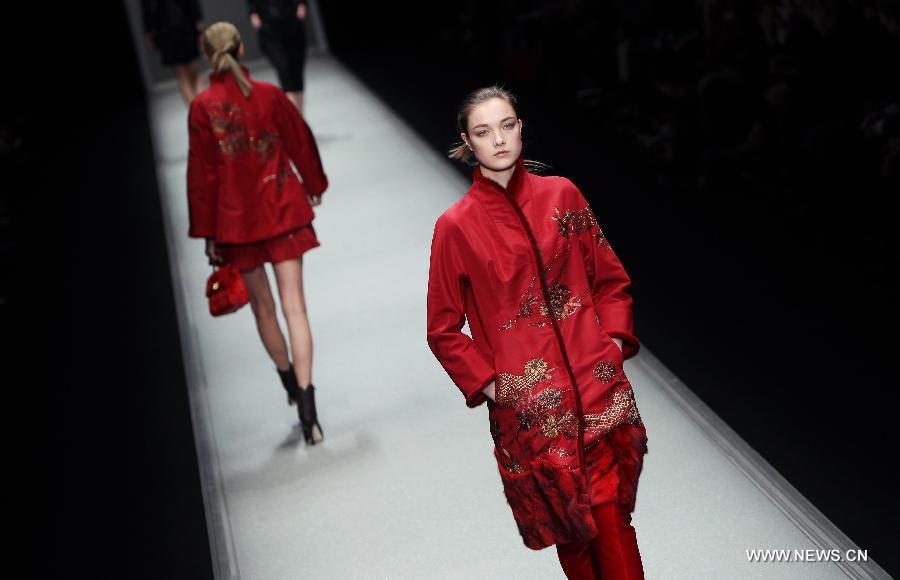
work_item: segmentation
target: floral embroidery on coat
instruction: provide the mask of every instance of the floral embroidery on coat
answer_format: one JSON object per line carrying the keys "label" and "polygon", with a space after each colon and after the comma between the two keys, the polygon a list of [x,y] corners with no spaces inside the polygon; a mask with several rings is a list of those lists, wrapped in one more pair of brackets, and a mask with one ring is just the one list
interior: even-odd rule
{"label": "floral embroidery on coat", "polygon": [[281,138],[275,133],[262,129],[257,134],[253,134],[248,130],[244,120],[244,111],[240,106],[229,102],[213,103],[209,108],[210,121],[220,149],[223,154],[229,157],[233,157],[251,149],[257,153],[260,158],[265,161],[272,159],[276,150],[276,144]]}
{"label": "floral embroidery on coat", "polygon": [[240,107],[229,102],[215,103],[209,108],[211,125],[221,151],[226,157],[233,157],[248,150],[250,141],[246,126],[243,119],[243,111]]}
{"label": "floral embroidery on coat", "polygon": [[263,160],[268,160],[272,158],[276,149],[274,144],[280,140],[278,135],[262,129],[257,136],[250,139],[252,145],[255,150]]}
{"label": "floral embroidery on coat", "polygon": [[606,360],[601,360],[593,367],[593,374],[596,379],[601,382],[610,382],[615,378],[618,373],[619,369],[614,361]]}
{"label": "floral embroidery on coat", "polygon": [[[519,429],[527,431],[538,427],[544,436],[551,439],[563,435],[574,438],[578,436],[578,419],[572,409],[560,409],[563,398],[562,390],[552,382],[552,370],[544,359],[536,358],[528,361],[525,365],[524,374],[499,373],[496,380],[495,397],[497,405],[515,409]],[[550,382],[548,386],[536,392],[535,388],[542,382]]]}
{"label": "floral embroidery on coat", "polygon": [[602,413],[588,413],[584,415],[585,425],[585,432],[602,436],[618,426],[624,424],[642,425],[642,420],[635,401],[633,390],[629,382],[621,381],[622,388],[613,389],[609,404]]}
{"label": "floral embroidery on coat", "polygon": [[564,214],[560,214],[559,209],[554,207],[556,216],[550,218],[558,223],[560,236],[567,238],[574,234],[576,236],[598,225],[597,224],[592,211],[588,206],[579,210],[566,210]]}
{"label": "floral embroidery on coat", "polygon": [[[593,228],[600,230],[590,206],[577,210],[567,210],[562,214],[558,208],[554,207],[555,215],[549,218],[557,223],[560,236],[566,239],[561,262],[562,266],[553,278],[548,287],[550,305],[546,304],[539,289],[535,292],[536,273],[532,278],[528,287],[523,294],[514,318],[500,326],[500,330],[508,330],[514,327],[521,318],[532,318],[535,314],[534,306],[537,305],[540,316],[538,320],[530,322],[531,326],[542,327],[550,324],[551,316],[557,321],[561,321],[574,314],[582,304],[582,297],[575,294],[562,280],[571,246],[570,238],[581,234]],[[554,266],[561,258],[555,254],[545,268],[546,273],[550,275]]]}

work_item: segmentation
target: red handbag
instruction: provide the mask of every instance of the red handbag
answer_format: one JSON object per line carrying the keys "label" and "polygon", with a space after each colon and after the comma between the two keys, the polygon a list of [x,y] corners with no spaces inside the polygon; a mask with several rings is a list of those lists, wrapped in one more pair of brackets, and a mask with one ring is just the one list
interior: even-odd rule
{"label": "red handbag", "polygon": [[212,316],[219,316],[234,312],[249,302],[249,295],[239,270],[234,265],[226,264],[217,269],[209,276],[206,286],[206,295],[209,301],[209,308]]}

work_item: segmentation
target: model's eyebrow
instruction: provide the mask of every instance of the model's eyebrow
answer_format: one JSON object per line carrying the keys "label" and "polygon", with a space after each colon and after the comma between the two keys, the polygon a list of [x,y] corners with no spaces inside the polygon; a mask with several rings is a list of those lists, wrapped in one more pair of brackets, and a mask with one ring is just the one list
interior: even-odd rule
{"label": "model's eyebrow", "polygon": [[[514,120],[517,118],[513,116],[510,116],[505,118],[500,121],[502,123],[508,120]],[[488,124],[485,123],[473,126],[473,129],[480,127],[488,127]]]}

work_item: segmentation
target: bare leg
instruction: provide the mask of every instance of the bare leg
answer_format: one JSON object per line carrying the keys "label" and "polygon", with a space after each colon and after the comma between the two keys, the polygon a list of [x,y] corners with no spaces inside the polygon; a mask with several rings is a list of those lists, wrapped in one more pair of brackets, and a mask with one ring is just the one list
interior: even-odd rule
{"label": "bare leg", "polygon": [[260,266],[254,269],[240,271],[250,296],[250,304],[255,318],[258,331],[264,346],[270,357],[276,365],[278,369],[283,371],[290,368],[290,359],[286,342],[279,325],[276,314],[276,307],[264,266]]}
{"label": "bare leg", "polygon": [[275,272],[283,314],[287,323],[293,361],[299,385],[304,389],[312,383],[312,338],[306,308],[302,276],[302,258],[280,262],[274,265]]}
{"label": "bare leg", "polygon": [[174,65],[180,91],[184,101],[188,106],[196,95],[195,90],[196,80],[192,77],[191,70],[192,66],[196,70],[196,63],[192,63],[187,65]]}
{"label": "bare leg", "polygon": [[[302,257],[274,264],[283,313],[287,321],[295,370],[298,382],[304,394],[309,393],[312,397],[314,390],[308,390],[312,384],[312,340],[306,308],[302,276]],[[313,445],[324,438],[318,424],[313,423],[310,428],[309,435]]]}
{"label": "bare leg", "polygon": [[286,96],[293,102],[298,109],[302,116],[303,112],[303,108],[304,100],[303,102],[304,95],[303,91],[292,91],[288,92],[285,92]]}

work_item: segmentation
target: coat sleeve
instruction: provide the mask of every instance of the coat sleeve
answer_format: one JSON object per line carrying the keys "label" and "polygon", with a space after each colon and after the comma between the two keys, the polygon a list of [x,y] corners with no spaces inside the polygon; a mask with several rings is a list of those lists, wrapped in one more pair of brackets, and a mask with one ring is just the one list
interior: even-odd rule
{"label": "coat sleeve", "polygon": [[189,211],[189,236],[197,238],[215,238],[217,217],[219,181],[215,152],[217,145],[207,113],[195,98],[190,107],[189,116],[189,146],[187,172],[187,187]]}
{"label": "coat sleeve", "polygon": [[584,249],[585,267],[591,287],[592,298],[599,314],[599,322],[610,336],[621,339],[624,359],[634,356],[639,352],[640,343],[634,333],[631,287],[631,280],[609,243],[588,203],[580,192],[578,192],[579,203],[589,212],[593,223],[581,235],[579,239]]}
{"label": "coat sleeve", "polygon": [[306,193],[313,196],[320,196],[328,188],[328,181],[323,169],[321,160],[313,134],[308,125],[302,117],[296,107],[281,90],[276,90],[276,107],[279,120],[278,124],[280,137],[290,158],[301,175]]}
{"label": "coat sleeve", "polygon": [[484,402],[487,398],[482,391],[495,377],[495,368],[480,351],[471,338],[461,331],[466,319],[465,296],[467,281],[452,239],[448,235],[448,227],[442,218],[437,221],[432,242],[427,299],[427,342],[434,355],[464,396],[468,407],[476,407]]}

